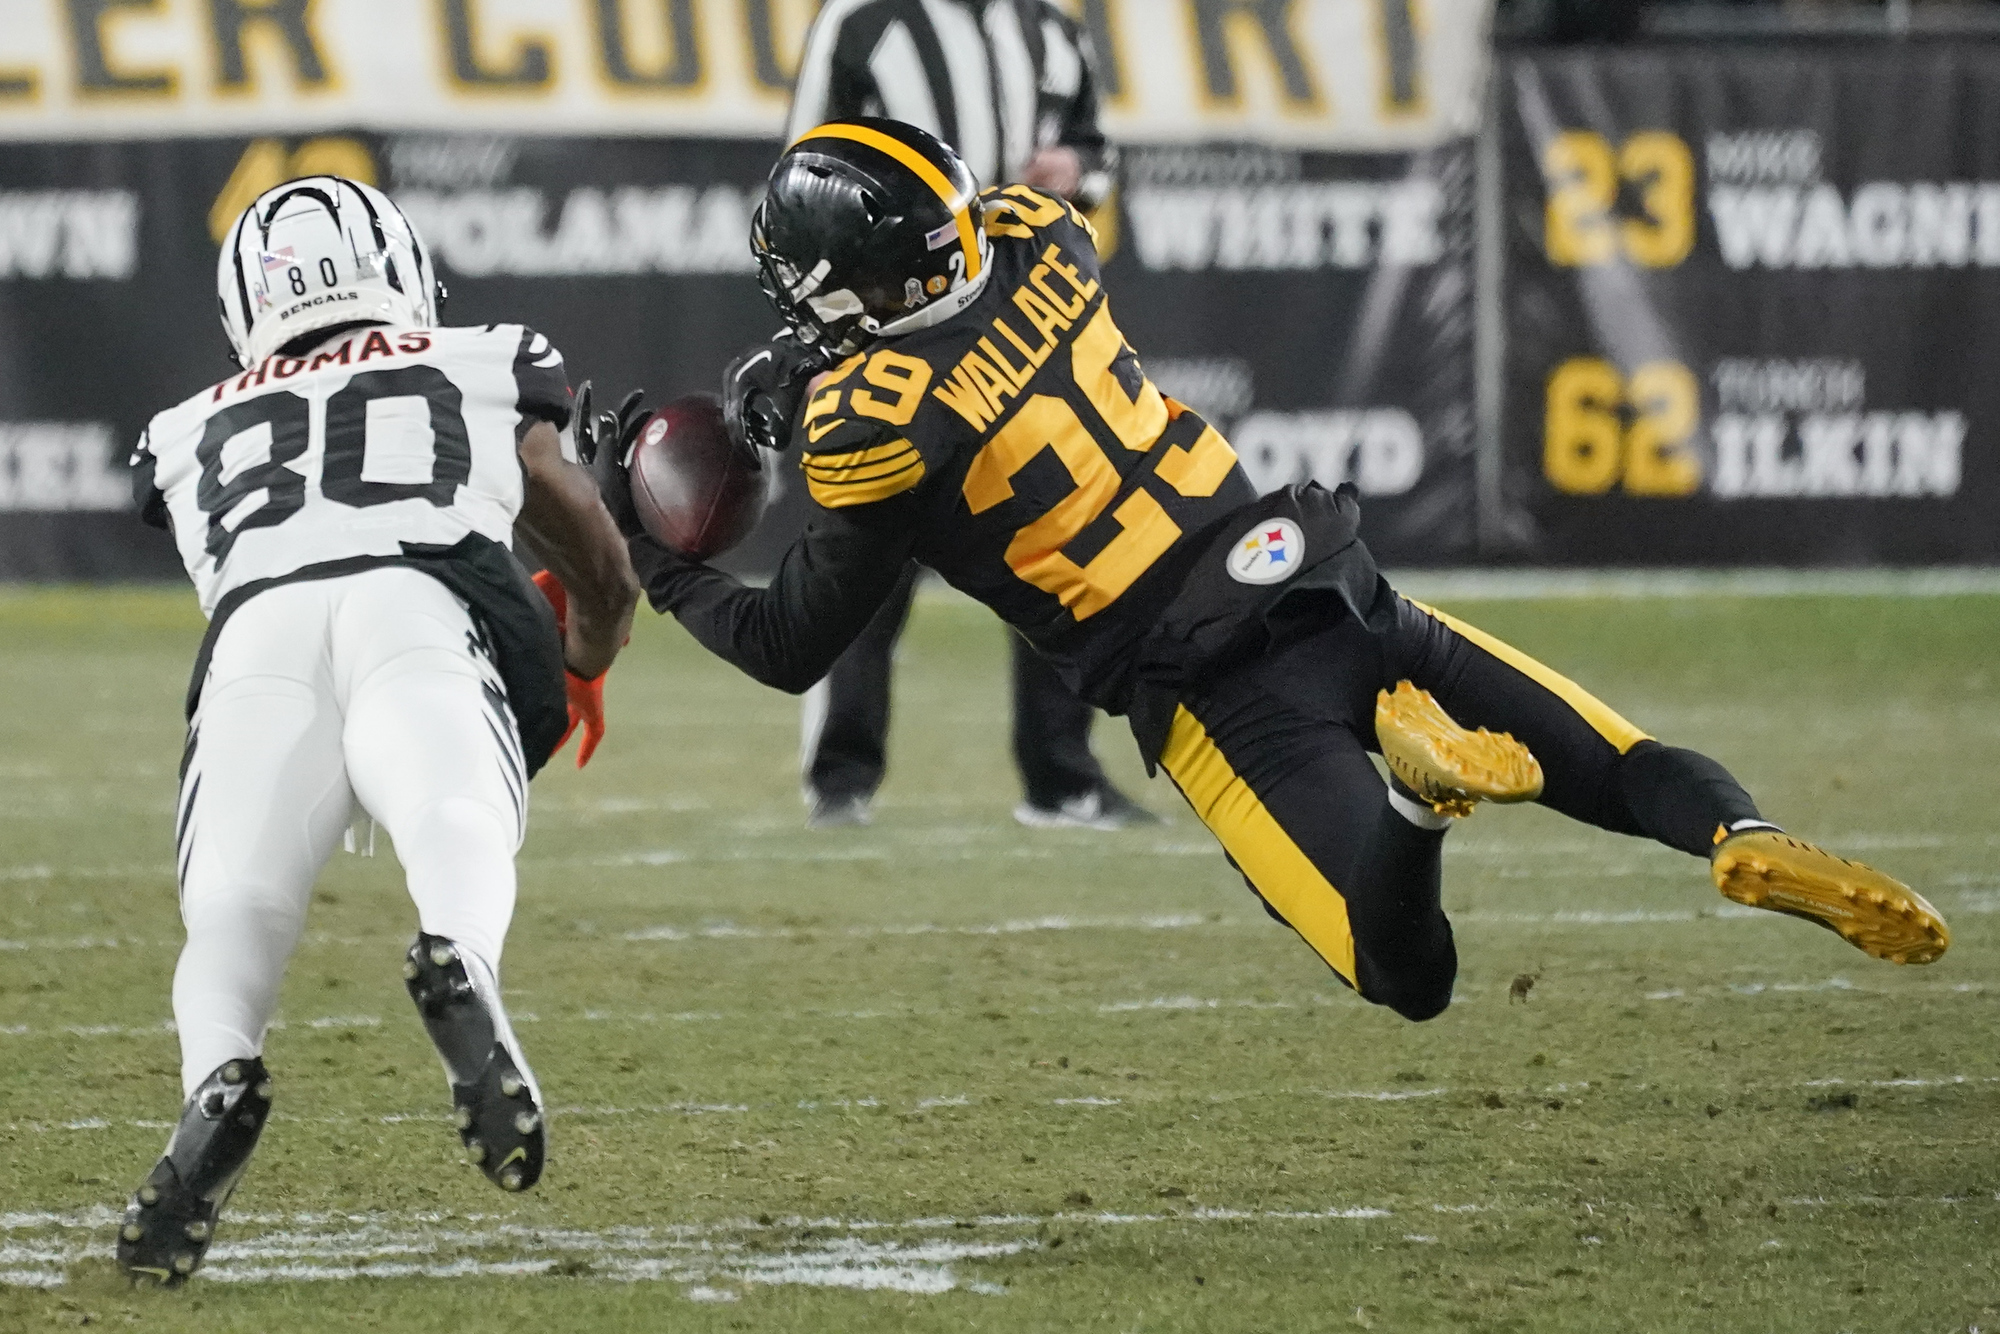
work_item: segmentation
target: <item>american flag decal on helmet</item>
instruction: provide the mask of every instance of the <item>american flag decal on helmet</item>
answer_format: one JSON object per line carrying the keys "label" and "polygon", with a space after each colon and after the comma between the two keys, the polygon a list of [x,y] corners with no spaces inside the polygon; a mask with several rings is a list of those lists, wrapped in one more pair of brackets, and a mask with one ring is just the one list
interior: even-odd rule
{"label": "american flag decal on helmet", "polygon": [[934,251],[951,244],[959,238],[956,220],[954,220],[926,234],[927,250]]}

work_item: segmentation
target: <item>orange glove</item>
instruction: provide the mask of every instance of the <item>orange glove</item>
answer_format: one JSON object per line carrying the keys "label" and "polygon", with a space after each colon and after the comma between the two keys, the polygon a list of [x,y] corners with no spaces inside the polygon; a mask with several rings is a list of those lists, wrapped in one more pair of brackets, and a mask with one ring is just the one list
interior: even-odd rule
{"label": "orange glove", "polygon": [[[603,696],[604,674],[592,680],[583,678],[565,668],[565,688],[570,724],[555,748],[559,752],[581,724],[583,732],[577,756],[577,768],[584,767],[605,735]],[[545,569],[532,576],[534,582],[551,604],[555,613],[559,636],[566,634],[567,608],[567,591],[552,572]]]}
{"label": "orange glove", "polygon": [[570,725],[556,749],[561,748],[581,724],[583,732],[577,755],[577,765],[579,769],[585,766],[604,737],[606,729],[603,699],[604,675],[588,680],[565,669],[565,683]]}
{"label": "orange glove", "polygon": [[559,636],[566,634],[567,608],[567,596],[566,589],[552,571],[544,569],[533,574],[532,580],[551,604],[555,614]]}

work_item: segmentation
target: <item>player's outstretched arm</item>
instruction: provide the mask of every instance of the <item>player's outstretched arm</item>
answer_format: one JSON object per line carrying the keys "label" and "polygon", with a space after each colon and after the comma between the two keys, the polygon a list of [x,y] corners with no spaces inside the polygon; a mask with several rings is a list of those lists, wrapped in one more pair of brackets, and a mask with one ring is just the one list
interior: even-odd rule
{"label": "player's outstretched arm", "polygon": [[526,479],[526,497],[515,529],[534,555],[558,578],[567,595],[564,654],[567,667],[574,675],[591,681],[609,669],[629,635],[641,587],[631,564],[623,535],[606,509],[589,471],[564,459],[555,427],[539,420],[526,433],[519,448]]}
{"label": "player's outstretched arm", "polygon": [[838,513],[820,513],[786,553],[767,587],[755,588],[675,552],[642,534],[632,538],[633,560],[643,573],[647,595],[655,610],[675,616],[698,642],[764,685],[800,694],[823,678],[839,656],[867,625],[900,578],[912,544],[907,527],[882,517],[873,523]]}

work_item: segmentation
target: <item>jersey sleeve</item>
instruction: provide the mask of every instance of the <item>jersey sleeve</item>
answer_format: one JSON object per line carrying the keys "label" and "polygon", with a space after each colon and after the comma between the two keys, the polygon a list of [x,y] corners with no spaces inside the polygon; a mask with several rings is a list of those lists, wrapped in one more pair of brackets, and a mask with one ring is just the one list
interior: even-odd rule
{"label": "jersey sleeve", "polygon": [[562,355],[545,336],[524,327],[514,360],[513,371],[517,389],[517,409],[523,417],[547,421],[560,430],[568,426],[571,415],[571,396]]}
{"label": "jersey sleeve", "polygon": [[682,557],[641,535],[629,541],[634,564],[655,610],[672,614],[704,646],[765,685],[799,694],[824,678],[837,659],[862,632],[895,587],[915,541],[910,527],[862,508],[815,513],[765,588],[746,587],[733,577]]}
{"label": "jersey sleeve", "polygon": [[[884,388],[855,374],[867,358],[857,355],[810,389],[795,438],[802,442],[801,464],[812,499],[823,509],[838,511],[876,504],[917,488],[927,475],[923,455],[915,441],[893,420],[900,415],[905,426],[911,418],[896,411],[901,395],[898,388]],[[887,379],[898,374],[913,377],[920,372],[894,365],[877,376]],[[923,369],[923,382],[929,382],[928,367],[914,358],[901,359]],[[914,387],[919,397],[923,388],[907,378],[900,388]]]}

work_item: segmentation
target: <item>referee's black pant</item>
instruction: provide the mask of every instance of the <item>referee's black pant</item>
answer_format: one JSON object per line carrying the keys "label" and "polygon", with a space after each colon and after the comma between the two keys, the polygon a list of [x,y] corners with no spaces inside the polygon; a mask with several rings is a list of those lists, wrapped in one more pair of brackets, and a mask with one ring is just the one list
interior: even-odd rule
{"label": "referee's black pant", "polygon": [[[910,612],[917,568],[911,564],[882,608],[807,699],[801,762],[806,785],[815,797],[825,800],[871,797],[884,779],[891,700],[890,681],[894,649]],[[1050,811],[1075,798],[1102,789],[1108,781],[1089,744],[1095,709],[1074,695],[1047,663],[1010,630],[1013,678],[1013,750],[1027,802]]]}
{"label": "referee's black pant", "polygon": [[1421,830],[1390,808],[1385,783],[1367,756],[1380,750],[1373,727],[1377,692],[1407,678],[1424,689],[1462,726],[1509,732],[1539,759],[1546,783],[1539,803],[1606,830],[1646,837],[1703,856],[1731,823],[1760,817],[1748,793],[1713,759],[1659,744],[1574,683],[1517,650],[1443,613],[1401,598],[1391,633],[1372,635],[1353,615],[1328,607],[1325,626],[1183,698],[1161,763],[1272,915],[1291,926],[1340,977],[1364,997],[1418,1021],[1435,1016],[1449,1004],[1457,963],[1452,930],[1440,904],[1442,832]]}

